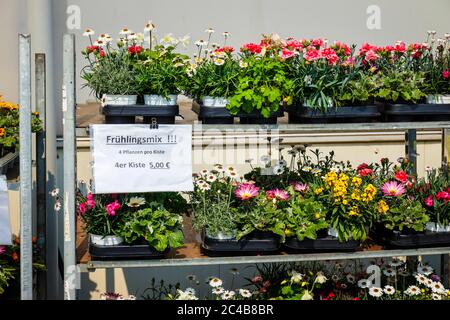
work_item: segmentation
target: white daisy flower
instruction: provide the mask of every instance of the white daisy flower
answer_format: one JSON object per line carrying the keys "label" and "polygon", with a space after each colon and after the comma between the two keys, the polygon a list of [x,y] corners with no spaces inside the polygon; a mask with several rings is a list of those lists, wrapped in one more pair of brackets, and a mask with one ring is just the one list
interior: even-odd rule
{"label": "white daisy flower", "polygon": [[217,180],[217,176],[212,174],[210,175],[208,175],[206,179],[207,181],[211,183],[216,181]]}
{"label": "white daisy flower", "polygon": [[427,276],[433,273],[433,268],[427,265],[424,266],[420,265],[419,264],[417,271],[419,273]]}
{"label": "white daisy flower", "polygon": [[384,275],[388,277],[392,277],[396,275],[396,271],[392,268],[389,267],[383,270]]}
{"label": "white daisy flower", "polygon": [[355,276],[354,276],[350,274],[349,273],[346,277],[347,281],[348,282],[352,284],[354,284],[356,280]]}
{"label": "white daisy flower", "polygon": [[187,47],[189,45],[190,41],[190,37],[189,35],[185,35],[184,37],[178,39],[178,42],[182,44],[184,46],[182,47]]}
{"label": "white daisy flower", "polygon": [[185,291],[185,293],[194,295],[196,294],[196,290],[192,288],[187,288]]}
{"label": "white daisy flower", "polygon": [[98,39],[100,40],[96,40],[94,43],[95,46],[102,47],[106,46],[106,42],[102,40]]}
{"label": "white daisy flower", "polygon": [[439,294],[433,293],[432,296],[432,300],[442,300],[442,296]]}
{"label": "white daisy flower", "polygon": [[152,22],[151,19],[145,26],[144,31],[147,32],[153,31],[156,27],[155,26]]}
{"label": "white daisy flower", "polygon": [[434,293],[443,294],[447,291],[446,290],[442,284],[443,283],[437,282],[433,282],[432,287],[431,285],[431,289]]}
{"label": "white daisy flower", "polygon": [[196,182],[197,186],[199,186],[207,182],[202,178],[202,179],[197,180]]}
{"label": "white daisy flower", "polygon": [[425,283],[426,286],[430,288],[432,288],[434,281],[430,279],[427,279]]}
{"label": "white daisy flower", "polygon": [[200,175],[205,176],[209,175],[210,171],[207,169],[202,169],[199,173]]}
{"label": "white daisy flower", "polygon": [[217,58],[213,59],[215,65],[220,66],[222,66],[225,62],[225,60],[220,58]]}
{"label": "white daisy flower", "polygon": [[199,40],[195,42],[195,45],[199,47],[207,46],[208,42],[203,40]]}
{"label": "white daisy flower", "polygon": [[347,290],[347,286],[344,282],[342,285],[341,283],[341,289],[345,290],[346,288]]}
{"label": "white daisy flower", "polygon": [[111,38],[109,34],[101,34],[98,39],[101,40],[105,40],[109,38]]}
{"label": "white daisy flower", "polygon": [[222,294],[221,298],[224,300],[230,300],[234,297],[235,293],[234,291],[226,291]]}
{"label": "white daisy flower", "polygon": [[214,288],[221,287],[223,283],[224,282],[220,279],[216,277],[215,277],[210,280],[209,285]]}
{"label": "white daisy flower", "polygon": [[248,67],[248,63],[242,60],[240,60],[239,63],[240,68],[244,68]]}
{"label": "white daisy flower", "polygon": [[138,39],[138,35],[135,33],[133,32],[129,34],[128,39],[131,40],[136,40]]}
{"label": "white daisy flower", "polygon": [[392,267],[397,267],[401,266],[404,262],[399,259],[395,258],[393,258],[389,264]]}
{"label": "white daisy flower", "polygon": [[386,295],[393,295],[395,292],[396,291],[394,287],[389,285],[386,285],[383,290]]}
{"label": "white daisy flower", "polygon": [[54,207],[54,211],[58,212],[60,211],[62,207],[61,202],[59,202],[59,201],[55,203]]}
{"label": "white daisy flower", "polygon": [[419,295],[421,291],[419,290],[421,289],[416,286],[409,286],[405,292],[407,295],[412,296]]}
{"label": "white daisy flower", "polygon": [[131,30],[127,28],[123,28],[123,30],[122,28],[119,34],[122,35],[128,35],[132,33],[132,32]]}
{"label": "white daisy flower", "polygon": [[200,190],[205,191],[211,190],[211,186],[207,183],[202,183],[204,184],[199,185]]}
{"label": "white daisy flower", "polygon": [[239,293],[243,298],[249,298],[253,295],[252,294],[249,290],[245,289],[241,289],[240,288]]}
{"label": "white daisy flower", "polygon": [[331,279],[332,279],[333,282],[338,282],[340,278],[338,275],[333,275]]}
{"label": "white daisy flower", "polygon": [[214,170],[221,173],[224,172],[224,168],[223,165],[219,164],[217,164],[214,166]]}
{"label": "white daisy flower", "polygon": [[323,171],[319,169],[314,169],[310,171],[312,172],[312,173],[316,175],[321,173]]}
{"label": "white daisy flower", "polygon": [[206,29],[205,32],[206,33],[211,34],[215,32],[215,30],[214,29],[210,27],[211,28]]}
{"label": "white daisy flower", "polygon": [[428,278],[421,274],[416,274],[418,275],[415,275],[416,280],[421,284],[426,285],[428,280],[429,280]]}
{"label": "white daisy flower", "polygon": [[269,156],[265,155],[260,158],[261,162],[265,162],[266,163],[271,161],[271,158]]}
{"label": "white daisy flower", "polygon": [[370,296],[378,298],[381,297],[383,294],[383,290],[381,288],[377,287],[371,287],[369,290],[369,295],[372,295]]}
{"label": "white daisy flower", "polygon": [[212,293],[216,295],[220,295],[224,293],[225,290],[221,287],[216,287],[212,289]]}
{"label": "white daisy flower", "polygon": [[358,287],[363,288],[361,289],[369,288],[370,284],[370,282],[368,280],[364,279],[360,280],[358,282]]}
{"label": "white daisy flower", "polygon": [[284,167],[278,165],[274,167],[273,170],[273,174],[277,175],[281,175],[285,171]]}
{"label": "white daisy flower", "polygon": [[83,34],[83,36],[88,37],[94,35],[95,35],[95,31],[89,28],[87,28]]}
{"label": "white daisy flower", "polygon": [[55,197],[59,196],[60,190],[59,188],[56,188],[50,192],[50,195],[53,197]]}
{"label": "white daisy flower", "polygon": [[128,300],[137,300],[137,297],[133,295],[129,295],[128,298]]}

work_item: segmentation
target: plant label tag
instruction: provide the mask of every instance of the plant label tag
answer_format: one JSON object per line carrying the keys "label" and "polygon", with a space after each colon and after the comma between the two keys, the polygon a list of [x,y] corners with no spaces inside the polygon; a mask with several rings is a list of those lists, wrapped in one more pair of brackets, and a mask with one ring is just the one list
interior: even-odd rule
{"label": "plant label tag", "polygon": [[0,245],[11,245],[12,236],[11,231],[9,215],[9,205],[7,181],[5,176],[0,176]]}
{"label": "plant label tag", "polygon": [[160,125],[157,129],[151,128],[147,125],[132,125],[92,125],[90,129],[91,135],[91,145],[93,177],[93,192],[98,194],[117,193],[172,192],[193,191],[192,168],[192,125]]}

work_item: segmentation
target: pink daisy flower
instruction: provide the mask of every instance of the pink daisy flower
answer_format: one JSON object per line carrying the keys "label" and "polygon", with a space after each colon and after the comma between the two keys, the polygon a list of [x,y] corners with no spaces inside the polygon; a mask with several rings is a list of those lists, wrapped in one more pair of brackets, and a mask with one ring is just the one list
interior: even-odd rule
{"label": "pink daisy flower", "polygon": [[406,192],[406,190],[403,185],[399,183],[396,181],[391,181],[386,183],[382,186],[381,190],[384,194],[386,196],[398,197],[402,195]]}

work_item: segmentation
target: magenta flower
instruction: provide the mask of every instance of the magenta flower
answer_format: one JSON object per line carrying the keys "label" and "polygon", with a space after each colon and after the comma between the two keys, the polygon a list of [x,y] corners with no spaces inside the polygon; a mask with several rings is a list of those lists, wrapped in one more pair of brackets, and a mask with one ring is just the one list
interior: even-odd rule
{"label": "magenta flower", "polygon": [[306,184],[301,183],[297,182],[293,183],[292,185],[295,191],[302,193],[306,193],[309,189],[309,186]]}
{"label": "magenta flower", "polygon": [[391,181],[386,183],[382,186],[381,190],[384,194],[386,196],[398,197],[402,195],[406,192],[406,190],[403,185],[399,183],[396,181]]}
{"label": "magenta flower", "polygon": [[86,197],[86,203],[89,208],[89,209],[93,209],[95,207],[96,203],[94,199],[94,197],[92,193],[89,193]]}
{"label": "magenta flower", "polygon": [[266,197],[270,200],[276,199],[277,200],[288,200],[289,198],[289,196],[287,192],[283,190],[279,189],[273,189],[275,190],[270,190],[266,192]]}
{"label": "magenta flower", "polygon": [[121,206],[117,199],[114,203],[111,203],[106,206],[107,215],[110,216],[116,216],[117,212],[120,208]]}
{"label": "magenta flower", "polygon": [[4,254],[6,251],[6,247],[4,246],[0,246],[0,255]]}
{"label": "magenta flower", "polygon": [[86,210],[87,212],[87,207],[86,203],[80,203],[79,206],[79,211],[81,214],[85,214]]}
{"label": "magenta flower", "polygon": [[243,200],[248,200],[253,198],[257,196],[259,192],[260,188],[252,184],[240,184],[236,190],[235,195],[238,199]]}
{"label": "magenta flower", "polygon": [[432,195],[430,195],[430,196],[426,198],[424,202],[426,206],[431,207],[433,207],[434,203],[434,200]]}

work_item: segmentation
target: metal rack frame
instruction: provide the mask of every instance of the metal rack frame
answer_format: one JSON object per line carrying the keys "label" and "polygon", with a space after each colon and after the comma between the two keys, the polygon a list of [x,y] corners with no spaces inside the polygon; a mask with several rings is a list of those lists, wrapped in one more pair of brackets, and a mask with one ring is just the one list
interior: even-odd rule
{"label": "metal rack frame", "polygon": [[[157,267],[186,266],[197,266],[229,264],[267,263],[282,262],[342,260],[403,256],[441,255],[442,266],[447,274],[449,269],[448,260],[450,253],[450,247],[401,250],[364,251],[348,253],[337,253],[301,254],[258,256],[223,257],[211,258],[149,260],[129,261],[91,261],[86,264],[76,264],[75,256],[76,242],[75,223],[76,219],[75,200],[76,165],[75,108],[74,72],[75,68],[74,53],[74,35],[64,35],[64,89],[63,96],[64,124],[64,193],[65,197],[64,216],[64,259],[65,299],[76,299],[76,288],[70,285],[73,280],[75,268],[85,273],[97,269]],[[450,145],[450,121],[442,121],[438,122],[394,123],[329,124],[305,125],[301,124],[289,125],[244,125],[204,125],[199,127],[195,124],[193,136],[207,134],[209,129],[220,129],[223,133],[227,130],[242,131],[253,129],[262,130],[277,131],[280,136],[288,132],[307,133],[338,132],[400,131],[405,132],[405,154],[414,164],[416,160],[416,136],[417,130],[437,129],[442,131],[442,159],[444,163],[448,164]]]}

